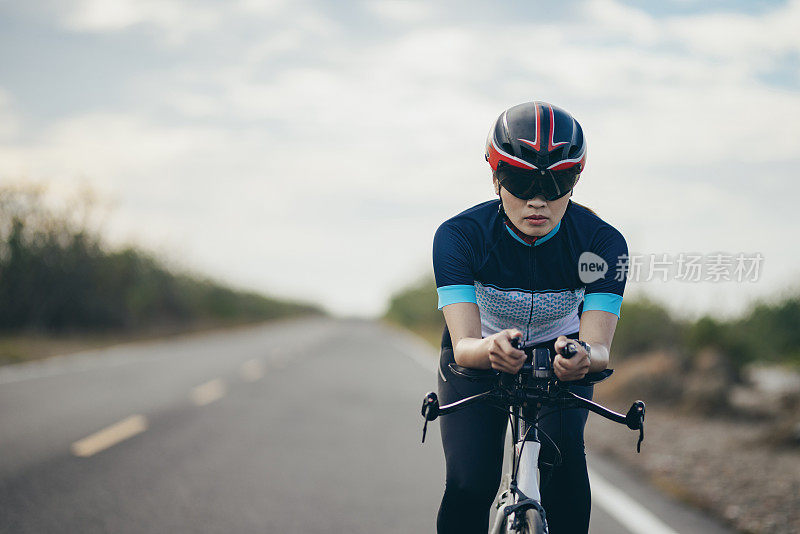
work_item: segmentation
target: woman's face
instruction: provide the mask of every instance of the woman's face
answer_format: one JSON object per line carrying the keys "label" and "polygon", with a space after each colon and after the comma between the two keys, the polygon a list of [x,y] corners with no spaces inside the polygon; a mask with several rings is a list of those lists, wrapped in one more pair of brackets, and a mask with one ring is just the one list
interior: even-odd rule
{"label": "woman's face", "polygon": [[562,218],[565,212],[572,193],[571,192],[553,201],[546,201],[542,195],[529,200],[517,198],[500,185],[498,181],[494,179],[495,190],[499,193],[506,214],[515,227],[527,235],[533,237],[542,237],[555,228]]}

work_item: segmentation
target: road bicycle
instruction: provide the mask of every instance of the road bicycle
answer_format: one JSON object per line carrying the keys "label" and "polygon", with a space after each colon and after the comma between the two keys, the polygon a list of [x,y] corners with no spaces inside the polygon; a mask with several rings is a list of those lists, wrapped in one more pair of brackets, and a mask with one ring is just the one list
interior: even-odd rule
{"label": "road bicycle", "polygon": [[[497,514],[489,533],[494,534],[548,534],[548,529],[545,510],[541,504],[538,462],[541,448],[540,435],[548,440],[556,451],[555,467],[561,463],[560,452],[554,441],[538,428],[539,411],[542,407],[553,406],[563,409],[584,408],[639,432],[636,452],[640,452],[644,434],[645,403],[640,400],[635,401],[625,416],[577,395],[567,388],[572,384],[588,386],[605,380],[613,373],[613,369],[587,374],[582,380],[563,382],[557,379],[552,368],[553,355],[548,348],[526,348],[526,361],[518,374],[514,375],[491,370],[469,369],[450,363],[450,371],[469,380],[483,380],[494,377],[491,389],[440,407],[436,392],[428,393],[424,398],[421,412],[424,419],[422,440],[424,444],[428,422],[480,402],[485,402],[508,412],[512,435],[511,460],[508,472],[504,475],[497,502]],[[578,352],[573,343],[568,343],[563,352],[567,359]],[[518,348],[518,340],[514,339],[514,345]]]}

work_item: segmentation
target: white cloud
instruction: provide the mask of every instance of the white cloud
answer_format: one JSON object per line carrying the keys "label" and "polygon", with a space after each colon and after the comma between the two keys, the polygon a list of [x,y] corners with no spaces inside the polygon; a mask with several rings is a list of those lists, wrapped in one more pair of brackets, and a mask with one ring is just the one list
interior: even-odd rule
{"label": "white cloud", "polygon": [[256,15],[263,16],[265,15],[272,16],[278,13],[288,4],[288,0],[238,0],[238,7],[244,12]]}
{"label": "white cloud", "polygon": [[660,38],[662,31],[657,22],[643,11],[620,3],[614,0],[587,0],[579,10],[589,30],[595,29],[596,33],[602,33],[606,38],[620,36],[642,45],[651,45],[656,43]]}
{"label": "white cloud", "polygon": [[190,147],[196,148],[204,142],[207,133],[196,129],[186,129],[156,125],[137,115],[102,113],[92,113],[65,119],[54,124],[44,132],[36,144],[0,147],[0,151],[6,169],[13,173],[42,177],[75,173],[106,179],[119,174],[129,177],[146,174],[153,169],[180,158]]}
{"label": "white cloud", "polygon": [[[117,241],[131,238],[150,243],[216,275],[259,288],[320,298],[337,311],[363,313],[379,312],[389,291],[430,265],[430,241],[439,221],[492,195],[482,147],[490,123],[508,105],[536,98],[560,104],[580,118],[589,139],[589,166],[575,195],[619,226],[638,250],[667,252],[683,248],[762,247],[774,263],[796,264],[800,257],[763,233],[761,225],[782,224],[772,212],[747,225],[741,222],[742,183],[782,160],[800,160],[800,97],[796,91],[774,89],[757,78],[763,64],[796,46],[785,28],[798,3],[758,16],[686,15],[662,20],[610,0],[587,1],[582,17],[558,24],[523,20],[423,27],[414,17],[431,15],[404,1],[377,5],[378,17],[408,24],[390,36],[365,41],[351,28],[301,4],[239,2],[213,11],[198,6],[196,20],[181,19],[196,7],[173,0],[166,3],[84,2],[69,23],[74,30],[114,32],[140,25],[154,26],[173,43],[202,31],[207,38],[234,34],[243,14],[273,28],[254,40],[220,40],[220,53],[201,63],[189,62],[169,71],[131,73],[144,109],[169,109],[169,115],[127,109],[83,113],[53,121],[27,141],[0,143],[0,173],[59,178],[65,183],[84,175],[120,204],[107,230]],[[800,191],[787,174],[774,173],[786,198]],[[723,47],[725,27],[744,35],[734,48]],[[8,101],[0,92],[0,119],[7,115]],[[779,46],[755,34],[775,35]],[[789,274],[778,269],[769,283]],[[685,169],[701,169],[689,177]]]}
{"label": "white cloud", "polygon": [[198,3],[181,0],[77,0],[72,11],[64,21],[66,27],[74,31],[97,32],[105,33],[123,30],[140,24],[153,26],[160,31],[165,41],[171,44],[182,44],[190,35],[200,31],[205,31],[216,28],[220,13]]}
{"label": "white cloud", "polygon": [[67,26],[76,30],[105,31],[122,29],[147,19],[146,10],[140,8],[134,0],[120,0],[107,2],[94,0],[84,0],[76,6],[76,10],[66,21]]}
{"label": "white cloud", "polygon": [[738,58],[751,62],[757,62],[764,59],[764,54],[796,53],[800,51],[800,0],[791,0],[775,9],[760,15],[750,15],[734,13],[715,13],[678,17],[668,20],[666,26],[670,35],[679,41],[689,46],[692,52],[731,59]]}
{"label": "white cloud", "polygon": [[11,95],[0,86],[0,141],[12,138],[19,133],[20,121],[13,109]]}
{"label": "white cloud", "polygon": [[414,23],[423,21],[434,15],[434,6],[430,3],[417,0],[367,0],[364,4],[365,7],[380,17],[392,21],[406,23]]}

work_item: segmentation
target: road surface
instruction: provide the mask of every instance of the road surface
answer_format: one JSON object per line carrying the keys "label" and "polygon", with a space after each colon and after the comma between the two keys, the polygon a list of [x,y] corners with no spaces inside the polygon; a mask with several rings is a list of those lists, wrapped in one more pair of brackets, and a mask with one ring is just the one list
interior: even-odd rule
{"label": "road surface", "polygon": [[[414,337],[370,321],[316,319],[281,322],[257,327],[156,342],[126,345],[0,369],[0,532],[19,533],[169,532],[272,533],[432,533],[443,484],[443,460],[437,422],[430,425],[428,443],[420,445],[421,421],[418,410],[424,392],[435,388],[434,352]],[[668,499],[609,461],[589,456],[594,491],[591,533],[618,533],[727,532],[716,523]]]}

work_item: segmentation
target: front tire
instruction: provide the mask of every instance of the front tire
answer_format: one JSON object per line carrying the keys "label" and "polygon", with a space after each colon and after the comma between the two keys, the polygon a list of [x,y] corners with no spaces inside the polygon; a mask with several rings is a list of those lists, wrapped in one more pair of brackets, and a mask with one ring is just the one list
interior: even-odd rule
{"label": "front tire", "polygon": [[515,529],[504,519],[498,519],[499,528],[491,531],[504,534],[545,534],[547,531],[541,516],[537,510],[526,510],[525,523],[521,530]]}
{"label": "front tire", "polygon": [[541,516],[537,510],[528,510],[526,513],[526,523],[522,531],[523,534],[543,534],[546,532],[544,523]]}
{"label": "front tire", "polygon": [[506,520],[506,516],[502,512],[503,505],[510,499],[509,488],[510,476],[507,474],[502,478],[497,505],[498,513],[493,526],[490,530],[490,534],[545,534],[547,531],[543,520],[539,512],[535,509],[526,510],[525,524],[521,530],[512,529]]}

